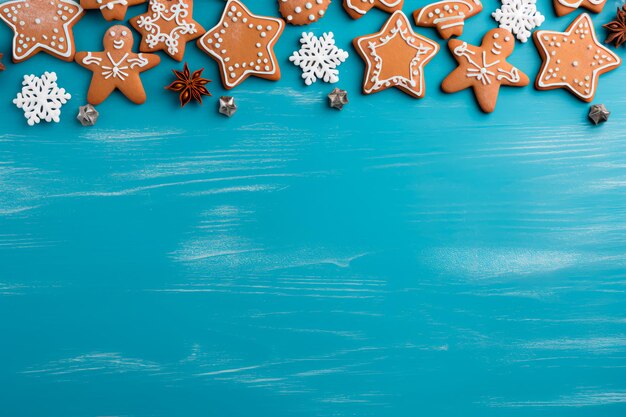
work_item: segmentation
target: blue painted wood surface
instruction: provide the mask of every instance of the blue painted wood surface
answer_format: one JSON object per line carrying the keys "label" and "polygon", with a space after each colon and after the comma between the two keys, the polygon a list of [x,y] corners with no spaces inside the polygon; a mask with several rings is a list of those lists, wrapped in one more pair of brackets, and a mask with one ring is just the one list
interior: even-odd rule
{"label": "blue painted wood surface", "polygon": [[[350,45],[352,37],[377,31],[387,16],[377,10],[354,22],[335,0],[324,19],[305,29],[320,33],[331,30],[351,56],[341,67],[339,87],[349,90],[350,104],[341,112],[326,108],[325,94],[333,87],[319,82],[307,88],[287,57],[297,48],[301,29],[289,26],[276,47],[283,75],[277,83],[252,78],[233,91],[241,109],[231,120],[216,113],[217,97],[224,94],[215,63],[191,44],[185,57],[192,69],[204,66],[214,97],[181,110],[175,94],[164,90],[178,64],[163,55],[161,65],[142,76],[149,96],[145,106],[133,106],[117,93],[101,105],[98,126],[83,129],[73,118],[85,100],[90,72],[41,54],[0,74],[0,415],[8,417],[160,416],[164,417],[229,416],[625,416],[626,412],[625,216],[626,156],[625,67],[602,76],[596,99],[613,111],[610,122],[594,128],[586,119],[587,106],[564,91],[538,92],[532,88],[502,88],[496,112],[487,116],[478,110],[470,91],[445,96],[437,86],[455,64],[445,47],[426,68],[427,98],[417,101],[397,90],[361,96],[363,64]],[[11,102],[25,73],[39,74],[52,69],[73,98],[63,110],[61,123],[30,128]],[[75,27],[78,50],[98,50],[107,23],[92,11]],[[484,12],[468,21],[463,39],[475,44],[494,23],[490,15],[499,3],[486,0]],[[535,46],[519,43],[509,61],[534,78],[540,65]],[[223,1],[197,0],[195,18],[209,29],[220,17]],[[556,18],[548,0],[538,1],[548,29],[563,30],[575,16]],[[275,1],[247,1],[254,12],[277,15]],[[602,39],[601,25],[614,16],[614,3],[593,18]],[[0,48],[8,54],[11,32],[0,30]],[[425,3],[406,0],[405,12]],[[142,13],[146,5],[131,8],[128,17]],[[440,41],[431,29],[417,31]]]}

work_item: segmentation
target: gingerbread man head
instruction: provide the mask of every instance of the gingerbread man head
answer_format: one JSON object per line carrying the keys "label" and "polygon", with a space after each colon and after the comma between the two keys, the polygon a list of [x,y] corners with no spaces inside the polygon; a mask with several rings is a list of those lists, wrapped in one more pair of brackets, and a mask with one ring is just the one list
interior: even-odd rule
{"label": "gingerbread man head", "polygon": [[103,40],[104,49],[111,51],[127,52],[131,52],[134,41],[131,31],[128,27],[121,25],[117,25],[108,29],[105,34]]}
{"label": "gingerbread man head", "polygon": [[493,54],[497,56],[501,55],[505,57],[509,56],[513,51],[515,44],[515,39],[511,33],[505,29],[491,29],[483,38],[482,47],[489,50]]}

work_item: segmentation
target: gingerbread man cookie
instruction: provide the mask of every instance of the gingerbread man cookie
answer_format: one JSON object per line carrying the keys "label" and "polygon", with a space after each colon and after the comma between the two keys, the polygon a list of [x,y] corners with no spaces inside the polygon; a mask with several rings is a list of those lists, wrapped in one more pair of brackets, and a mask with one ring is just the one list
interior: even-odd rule
{"label": "gingerbread man cookie", "polygon": [[472,87],[479,106],[484,112],[489,113],[494,111],[496,104],[500,86],[526,86],[529,82],[528,77],[505,60],[513,51],[515,44],[515,39],[511,32],[505,29],[493,29],[486,33],[479,48],[457,39],[449,40],[448,46],[458,64],[457,68],[442,81],[442,90],[447,93],[453,93],[467,88]]}
{"label": "gingerbread man cookie", "polygon": [[146,2],[146,0],[80,0],[80,5],[85,9],[91,10],[94,9],[99,9],[102,15],[107,21],[118,20],[124,20],[128,7],[140,4]]}
{"label": "gingerbread man cookie", "polygon": [[613,52],[598,42],[590,16],[585,13],[575,19],[564,32],[541,30],[535,32],[533,36],[536,46],[543,61],[539,74],[536,79],[535,85],[538,90],[547,90],[559,88],[565,88],[581,100],[588,102],[593,100],[597,87],[599,76],[618,67],[621,63],[621,59]]}
{"label": "gingerbread man cookie", "polygon": [[330,4],[331,0],[278,0],[279,6],[279,11],[283,17],[287,22],[297,26],[302,25],[307,25],[321,19],[324,15]]}
{"label": "gingerbread man cookie", "polygon": [[353,19],[357,19],[363,16],[371,9],[375,7],[389,13],[402,10],[404,0],[344,0],[343,6],[346,11]]}
{"label": "gingerbread man cookie", "polygon": [[239,0],[229,0],[225,8],[219,23],[198,40],[198,46],[218,62],[223,85],[226,89],[230,89],[238,85],[251,75],[270,80],[280,80],[280,69],[273,48],[284,28],[284,21],[276,18],[253,15]]}
{"label": "gingerbread man cookie", "polygon": [[422,98],[425,94],[424,67],[436,54],[439,50],[439,45],[435,42],[414,32],[406,15],[400,11],[396,11],[390,17],[379,32],[353,39],[353,45],[366,64],[363,87],[363,93],[369,94],[384,90],[391,87],[395,87],[416,98]]}
{"label": "gingerbread man cookie", "polygon": [[459,36],[462,34],[465,20],[479,13],[482,9],[482,3],[478,0],[445,0],[430,4],[414,11],[413,16],[417,26],[426,27],[435,27],[440,35],[443,39],[448,39],[452,36]]}
{"label": "gingerbread man cookie", "polygon": [[124,25],[117,25],[108,29],[103,39],[104,52],[78,52],[74,58],[77,63],[93,72],[93,76],[89,89],[87,99],[88,103],[95,105],[102,103],[115,89],[119,89],[126,97],[136,104],[141,104],[145,102],[146,96],[139,74],[155,66],[160,62],[160,58],[154,54],[132,53],[133,39],[131,30]]}
{"label": "gingerbread man cookie", "polygon": [[600,13],[602,10],[607,0],[575,0],[571,1],[565,0],[553,0],[554,9],[557,16],[563,16],[573,12],[580,7],[582,7],[594,13]]}
{"label": "gingerbread man cookie", "polygon": [[75,48],[73,32],[73,27],[84,13],[83,9],[76,3],[70,0],[14,0],[0,4],[0,18],[14,30],[13,44],[13,62],[18,63],[27,59],[42,51],[65,61],[72,61],[75,53]]}
{"label": "gingerbread man cookie", "polygon": [[184,55],[186,43],[203,35],[206,31],[192,18],[193,6],[193,0],[150,0],[148,12],[131,19],[130,23],[143,37],[139,48],[141,52],[151,52],[162,50],[178,61],[182,61]]}

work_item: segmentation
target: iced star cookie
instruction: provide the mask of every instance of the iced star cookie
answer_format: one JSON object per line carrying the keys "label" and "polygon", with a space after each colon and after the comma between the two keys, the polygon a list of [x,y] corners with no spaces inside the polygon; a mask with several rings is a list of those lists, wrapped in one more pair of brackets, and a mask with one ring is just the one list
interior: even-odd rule
{"label": "iced star cookie", "polygon": [[13,61],[17,63],[26,60],[42,51],[65,61],[72,61],[75,53],[75,48],[73,32],[73,27],[84,13],[83,9],[76,3],[70,0],[14,0],[0,4],[0,18],[14,30],[13,44]]}
{"label": "iced star cookie", "polygon": [[148,12],[130,20],[131,25],[143,36],[139,48],[141,52],[154,52],[161,49],[177,61],[182,61],[184,55],[186,43],[203,35],[206,31],[192,18],[193,8],[193,0],[150,0]]}
{"label": "iced star cookie", "polygon": [[278,0],[280,13],[287,22],[297,26],[300,25],[307,25],[316,21],[323,17],[331,2],[331,0]]}
{"label": "iced star cookie", "polygon": [[369,35],[358,37],[353,40],[353,45],[366,64],[363,86],[363,93],[369,94],[384,90],[391,87],[395,87],[416,98],[422,98],[425,94],[424,67],[436,54],[439,50],[439,45],[435,42],[414,32],[406,15],[400,11],[396,11],[390,17],[379,32]]}
{"label": "iced star cookie", "polygon": [[553,5],[557,16],[563,16],[573,12],[580,7],[582,7],[594,13],[600,13],[605,5],[607,0],[575,0],[571,1],[565,0],[553,0]]}
{"label": "iced star cookie", "polygon": [[148,0],[80,0],[81,7],[88,10],[99,9],[102,15],[107,21],[118,20],[124,20],[128,7],[140,4],[145,2]]}
{"label": "iced star cookie", "polygon": [[459,36],[462,34],[465,20],[479,13],[482,9],[482,3],[478,0],[446,0],[430,4],[414,11],[413,15],[416,26],[427,27],[435,27],[440,35],[443,39],[448,39],[453,36]]}
{"label": "iced star cookie", "polygon": [[343,5],[346,11],[353,19],[357,19],[363,16],[371,9],[375,7],[389,13],[402,10],[404,0],[344,0]]}
{"label": "iced star cookie", "polygon": [[218,62],[223,85],[226,89],[230,89],[240,84],[251,75],[270,80],[280,80],[280,69],[273,49],[284,28],[284,21],[276,18],[253,15],[239,0],[229,0],[225,8],[219,23],[198,40],[197,44],[205,52]]}
{"label": "iced star cookie", "polygon": [[533,38],[543,62],[535,83],[537,90],[547,90],[559,88],[565,88],[581,100],[588,102],[592,101],[596,91],[599,76],[618,67],[621,63],[621,59],[613,52],[598,42],[590,16],[584,13],[575,19],[564,32],[541,30],[534,33]]}
{"label": "iced star cookie", "polygon": [[103,102],[115,89],[119,89],[126,97],[136,104],[141,104],[145,102],[146,96],[139,74],[155,66],[160,62],[160,58],[154,54],[132,53],[133,39],[131,31],[127,26],[117,25],[108,29],[103,39],[104,52],[77,52],[74,60],[82,66],[92,71],[93,75],[88,92],[87,101],[94,106]]}
{"label": "iced star cookie", "polygon": [[529,82],[528,77],[505,60],[513,51],[515,44],[515,39],[510,31],[503,29],[493,29],[486,33],[480,46],[474,46],[457,39],[449,40],[448,46],[458,64],[457,68],[442,81],[442,90],[447,93],[453,93],[471,87],[481,110],[488,113],[493,112],[495,108],[500,86],[526,86]]}

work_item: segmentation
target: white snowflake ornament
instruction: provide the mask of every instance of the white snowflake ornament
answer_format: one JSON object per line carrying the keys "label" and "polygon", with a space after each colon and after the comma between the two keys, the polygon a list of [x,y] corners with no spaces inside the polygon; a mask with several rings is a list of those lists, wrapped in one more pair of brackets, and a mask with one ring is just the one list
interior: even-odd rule
{"label": "white snowflake ornament", "polygon": [[40,78],[33,75],[25,75],[22,84],[22,90],[17,95],[13,102],[18,108],[23,109],[25,118],[28,120],[28,124],[32,126],[42,120],[49,122],[53,121],[58,123],[60,120],[61,107],[71,98],[70,94],[66,92],[64,88],[59,88],[57,84],[57,76],[55,72],[45,72]]}
{"label": "white snowflake ornament", "polygon": [[546,18],[536,9],[536,0],[502,0],[502,7],[492,13],[493,18],[499,23],[499,27],[511,31],[521,42],[525,43],[531,35],[531,31],[542,24]]}
{"label": "white snowflake ornament", "polygon": [[302,45],[301,49],[293,53],[289,58],[294,64],[300,67],[303,71],[302,77],[308,86],[320,79],[329,83],[335,83],[339,81],[338,72],[337,67],[348,58],[349,54],[335,45],[334,34],[331,32],[325,33],[319,38],[312,33],[303,32],[300,41]]}

